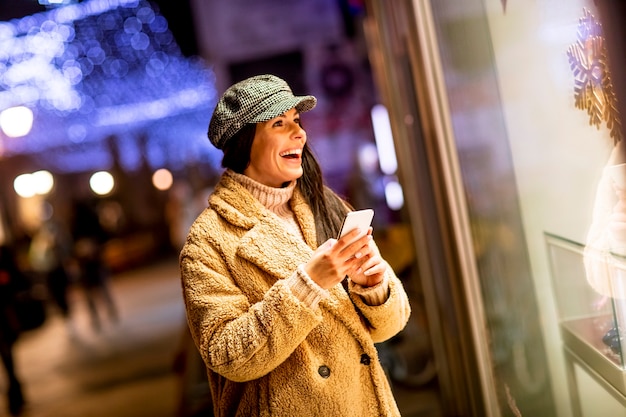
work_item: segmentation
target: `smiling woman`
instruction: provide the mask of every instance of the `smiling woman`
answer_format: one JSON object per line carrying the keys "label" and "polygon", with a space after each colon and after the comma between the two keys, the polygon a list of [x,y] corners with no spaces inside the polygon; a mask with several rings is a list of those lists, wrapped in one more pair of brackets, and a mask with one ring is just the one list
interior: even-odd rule
{"label": "smiling woman", "polygon": [[243,173],[258,182],[271,187],[279,188],[287,185],[302,176],[301,153],[306,141],[306,133],[301,126],[299,112],[294,108],[279,116],[264,122],[258,123],[255,133],[256,138],[252,145],[250,163]]}
{"label": "smiling woman", "polygon": [[197,348],[206,366],[212,393],[215,416],[306,415],[311,417],[333,415],[400,416],[374,343],[389,339],[403,329],[411,311],[402,285],[372,239],[372,230],[355,230],[336,240],[344,215],[353,208],[324,184],[320,167],[310,148],[299,117],[316,106],[315,96],[294,96],[286,81],[272,75],[259,75],[230,86],[218,102],[210,122],[208,136],[214,146],[224,151],[222,166],[226,169],[208,200],[208,206],[193,224],[180,256],[181,277],[189,327]]}

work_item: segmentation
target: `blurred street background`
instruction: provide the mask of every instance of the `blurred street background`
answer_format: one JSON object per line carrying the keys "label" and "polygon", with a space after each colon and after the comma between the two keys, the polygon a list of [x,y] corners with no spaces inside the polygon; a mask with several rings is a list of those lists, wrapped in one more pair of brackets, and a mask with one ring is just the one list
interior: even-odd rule
{"label": "blurred street background", "polygon": [[[206,205],[207,198],[221,172],[221,155],[205,137],[210,116],[219,93],[234,82],[258,73],[273,73],[287,80],[296,94],[314,94],[318,99],[316,110],[306,114],[305,125],[310,143],[322,165],[327,183],[358,208],[375,208],[374,228],[379,249],[408,287],[414,313],[406,331],[381,347],[381,358],[397,393],[403,416],[439,416],[439,396],[437,376],[414,249],[386,110],[375,86],[364,35],[365,2],[358,0],[247,1],[159,0],[0,0],[0,246],[8,251],[0,255],[0,287],[6,287],[6,306],[20,303],[19,318],[6,326],[23,330],[12,347],[16,369],[26,402],[23,411],[17,380],[8,374],[0,380],[0,417],[13,407],[13,414],[34,417],[162,416],[191,417],[211,415],[205,370],[187,332],[176,258],[191,223]],[[10,352],[13,328],[4,339],[2,352]]]}
{"label": "blurred street background", "polygon": [[[17,370],[21,376],[26,402],[23,415],[30,417],[92,417],[105,416],[128,417],[169,417],[177,415],[180,398],[180,382],[175,369],[175,362],[181,348],[182,336],[186,326],[176,259],[170,258],[142,268],[114,275],[110,281],[111,291],[117,304],[119,315],[117,323],[103,318],[100,330],[96,331],[92,326],[85,298],[80,288],[72,288],[69,298],[74,311],[68,322],[52,308],[44,326],[21,335],[15,349]],[[0,415],[5,415],[5,398],[0,395]]]}
{"label": "blurred street background", "polygon": [[[15,346],[16,366],[21,377],[26,400],[23,417],[191,417],[212,416],[203,366],[188,336],[176,257],[166,259],[111,276],[109,286],[119,312],[118,321],[110,321],[104,313],[99,331],[93,328],[85,295],[80,287],[72,287],[68,293],[73,314],[67,320],[56,311],[54,306],[49,306],[46,321],[41,327],[23,334]],[[436,390],[427,389],[418,391],[397,385],[395,391],[398,404],[408,417],[441,417]],[[0,417],[7,408],[4,397],[0,395]]]}

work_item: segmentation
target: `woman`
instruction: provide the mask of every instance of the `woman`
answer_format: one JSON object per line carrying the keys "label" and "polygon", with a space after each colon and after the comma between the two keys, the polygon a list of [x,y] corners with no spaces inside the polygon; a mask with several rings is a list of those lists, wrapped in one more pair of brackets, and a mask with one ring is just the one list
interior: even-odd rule
{"label": "woman", "polygon": [[207,368],[216,416],[400,416],[374,345],[392,337],[404,327],[410,314],[408,299],[401,283],[381,256],[372,238],[372,230],[351,232],[342,239],[335,240],[349,205],[323,184],[321,171],[306,142],[306,134],[300,123],[300,114],[313,108],[317,102],[313,96],[295,96],[285,81],[272,75],[262,75],[247,79],[230,87],[219,100],[210,123],[208,135],[213,144],[224,152],[222,164],[226,169],[209,200],[209,205],[192,225],[180,256],[183,290],[190,330]]}

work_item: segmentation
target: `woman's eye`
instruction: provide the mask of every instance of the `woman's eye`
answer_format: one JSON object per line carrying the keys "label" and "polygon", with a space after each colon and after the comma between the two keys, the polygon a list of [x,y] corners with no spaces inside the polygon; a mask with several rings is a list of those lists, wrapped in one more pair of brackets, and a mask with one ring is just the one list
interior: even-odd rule
{"label": "woman's eye", "polygon": [[278,120],[274,122],[272,126],[275,127],[279,127],[283,125],[282,120]]}
{"label": "woman's eye", "polygon": [[296,118],[295,120],[294,118],[294,123],[298,124],[296,125],[301,125],[301,122],[300,118]]}

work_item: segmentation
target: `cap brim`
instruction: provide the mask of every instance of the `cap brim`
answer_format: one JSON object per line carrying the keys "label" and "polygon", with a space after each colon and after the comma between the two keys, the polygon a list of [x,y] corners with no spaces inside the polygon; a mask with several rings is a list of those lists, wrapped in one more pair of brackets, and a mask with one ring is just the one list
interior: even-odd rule
{"label": "cap brim", "polygon": [[299,113],[303,113],[312,109],[316,106],[317,100],[314,96],[296,96],[279,102],[270,107],[266,110],[253,118],[250,122],[253,123],[263,122],[275,118],[285,113],[294,107]]}

